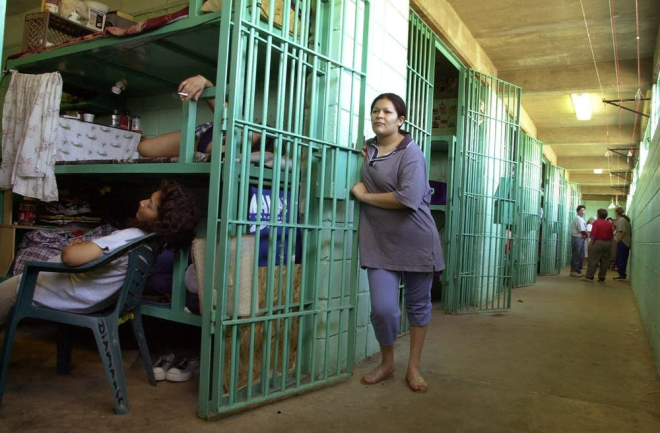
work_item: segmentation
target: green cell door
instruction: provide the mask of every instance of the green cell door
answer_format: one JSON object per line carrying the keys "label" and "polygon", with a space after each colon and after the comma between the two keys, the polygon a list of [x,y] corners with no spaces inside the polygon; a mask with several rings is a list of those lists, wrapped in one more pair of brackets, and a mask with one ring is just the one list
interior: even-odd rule
{"label": "green cell door", "polygon": [[506,308],[510,307],[515,246],[517,191],[515,177],[518,161],[518,144],[520,132],[520,88],[473,70],[466,70],[461,72],[464,109],[463,123],[459,122],[458,144],[454,157],[453,195],[452,208],[451,243],[447,311],[453,312],[470,310],[474,311]]}
{"label": "green cell door", "polygon": [[516,232],[516,241],[518,248],[516,264],[514,275],[514,287],[533,285],[536,281],[537,269],[539,258],[539,234],[541,222],[542,168],[542,142],[524,133],[520,144],[519,161],[519,174],[517,178],[519,195],[518,196],[518,228]]}
{"label": "green cell door", "polygon": [[[411,135],[415,141],[419,145],[425,156],[428,176],[430,166],[431,142],[431,120],[433,96],[433,86],[435,62],[435,42],[436,36],[412,9],[409,14],[407,76],[406,104],[408,111],[405,128]],[[404,302],[403,286],[400,286],[399,295],[399,301],[401,313],[400,333],[406,333],[409,329]]]}
{"label": "green cell door", "polygon": [[[355,355],[355,321],[358,273],[357,248],[357,206],[353,206],[349,189],[357,181],[365,116],[366,50],[355,50],[355,46],[367,47],[369,2],[299,0],[292,3],[291,13],[275,14],[273,1],[258,8],[256,1],[238,0],[222,4],[216,100],[228,99],[224,152],[213,150],[209,198],[204,293],[205,314],[203,319],[199,411],[200,417],[213,418],[333,383],[351,376]],[[214,144],[221,140],[221,128],[214,128]],[[215,125],[223,124],[219,111],[215,111]]]}
{"label": "green cell door", "polygon": [[544,186],[541,241],[541,254],[540,258],[541,262],[540,271],[541,275],[558,275],[562,266],[562,261],[560,253],[561,249],[561,245],[566,242],[561,240],[565,234],[565,219],[562,205],[560,210],[560,204],[563,199],[562,187],[563,183],[562,178],[563,170],[555,165],[546,163],[544,173]]}

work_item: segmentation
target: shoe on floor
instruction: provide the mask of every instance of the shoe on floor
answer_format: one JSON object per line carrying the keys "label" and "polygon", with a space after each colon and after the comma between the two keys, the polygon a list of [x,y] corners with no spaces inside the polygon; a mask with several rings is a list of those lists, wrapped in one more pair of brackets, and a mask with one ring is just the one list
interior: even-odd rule
{"label": "shoe on floor", "polygon": [[598,282],[603,283],[605,282],[605,279],[598,279]]}
{"label": "shoe on floor", "polygon": [[175,356],[172,352],[170,354],[159,357],[156,362],[153,366],[153,370],[156,381],[161,381],[166,379],[166,375],[171,367],[175,360]]}
{"label": "shoe on floor", "polygon": [[174,365],[174,366],[167,371],[166,378],[168,381],[177,382],[182,382],[187,381],[191,379],[195,376],[199,374],[199,360],[195,358],[190,359],[188,358],[183,358]]}
{"label": "shoe on floor", "polygon": [[594,281],[594,278],[585,277],[585,278],[580,281],[586,282],[589,282],[590,283]]}
{"label": "shoe on floor", "polygon": [[624,277],[614,277],[613,280],[616,281],[624,281],[627,279]]}
{"label": "shoe on floor", "polygon": [[581,277],[582,275],[581,273],[573,271],[571,271],[570,274],[571,277]]}

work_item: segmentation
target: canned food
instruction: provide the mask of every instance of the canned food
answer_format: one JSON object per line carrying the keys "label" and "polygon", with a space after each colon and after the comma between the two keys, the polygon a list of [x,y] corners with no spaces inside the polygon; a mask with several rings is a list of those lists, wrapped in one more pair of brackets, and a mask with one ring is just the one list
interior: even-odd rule
{"label": "canned food", "polygon": [[134,116],[131,120],[131,125],[130,129],[133,131],[139,131],[140,129],[140,117],[138,116]]}

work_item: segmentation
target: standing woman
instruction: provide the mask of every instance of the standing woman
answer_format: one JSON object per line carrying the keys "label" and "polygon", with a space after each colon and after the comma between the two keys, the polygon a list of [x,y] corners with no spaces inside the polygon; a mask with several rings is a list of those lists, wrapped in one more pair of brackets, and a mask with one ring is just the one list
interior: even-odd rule
{"label": "standing woman", "polygon": [[445,266],[438,232],[430,211],[431,192],[426,175],[425,156],[408,133],[401,129],[406,115],[406,105],[398,95],[387,93],[378,96],[371,105],[372,128],[376,136],[366,142],[361,173],[362,182],[355,183],[351,191],[361,203],[359,242],[361,266],[367,269],[371,298],[371,321],[381,349],[382,361],[376,370],[362,377],[362,383],[370,385],[391,377],[395,370],[393,346],[399,332],[400,312],[398,305],[398,282],[403,281],[407,316],[411,329],[409,358],[406,379],[412,391],[427,391],[427,384],[420,373],[420,359],[432,308],[430,293],[434,271],[442,271]]}
{"label": "standing woman", "polygon": [[630,218],[624,214],[623,208],[619,207],[615,210],[617,218],[617,225],[615,233],[616,247],[616,266],[619,277],[615,277],[614,280],[621,281],[625,281],[627,277],[627,265],[631,243],[631,229]]}

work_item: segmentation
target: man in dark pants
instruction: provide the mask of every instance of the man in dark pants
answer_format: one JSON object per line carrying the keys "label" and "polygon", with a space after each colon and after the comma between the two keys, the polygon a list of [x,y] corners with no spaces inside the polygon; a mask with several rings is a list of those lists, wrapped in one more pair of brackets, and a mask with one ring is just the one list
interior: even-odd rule
{"label": "man in dark pants", "polygon": [[575,277],[580,277],[582,276],[581,272],[585,256],[585,244],[584,240],[587,234],[586,229],[586,224],[583,218],[587,208],[583,205],[579,205],[576,210],[576,215],[571,224],[571,246],[572,250],[571,269],[570,276]]}

